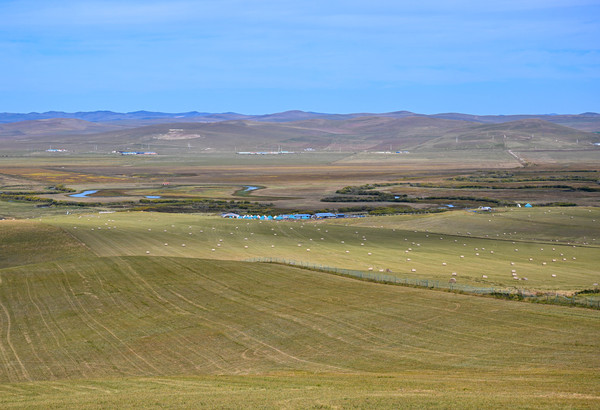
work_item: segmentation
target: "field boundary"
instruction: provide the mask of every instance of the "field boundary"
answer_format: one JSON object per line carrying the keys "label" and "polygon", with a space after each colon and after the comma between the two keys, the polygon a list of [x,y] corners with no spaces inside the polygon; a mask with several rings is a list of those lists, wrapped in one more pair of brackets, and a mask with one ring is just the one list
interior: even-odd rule
{"label": "field boundary", "polygon": [[369,272],[354,270],[295,260],[272,257],[256,257],[243,260],[247,262],[281,264],[316,271],[367,281],[391,285],[415,287],[475,295],[479,295],[514,300],[521,300],[531,302],[567,306],[575,306],[596,309],[600,309],[600,295],[588,297],[576,294],[569,296],[561,295],[556,292],[543,292],[513,287],[480,287],[436,280],[399,277],[381,272]]}

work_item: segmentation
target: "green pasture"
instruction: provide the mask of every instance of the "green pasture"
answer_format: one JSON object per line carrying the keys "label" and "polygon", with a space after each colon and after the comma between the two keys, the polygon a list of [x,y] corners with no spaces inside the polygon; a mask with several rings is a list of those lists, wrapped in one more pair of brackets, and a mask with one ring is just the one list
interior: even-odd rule
{"label": "green pasture", "polygon": [[[582,149],[580,148],[576,150],[542,150],[538,151],[534,150],[528,150],[518,151],[517,153],[528,161],[535,163],[548,164],[573,164],[572,167],[580,167],[584,164],[593,164],[595,167],[600,161],[600,149],[596,148],[592,148],[588,146]],[[577,161],[573,160],[577,157]]]}
{"label": "green pasture", "polygon": [[[285,266],[201,258],[184,254],[194,242],[182,246],[177,240],[197,236],[197,247],[223,239],[224,252],[232,239],[219,238],[232,221],[197,216],[126,213],[52,218],[52,224],[29,221],[1,221],[3,254],[18,253],[0,267],[0,404],[3,408],[194,407],[238,407],[295,408],[318,407],[517,407],[524,408],[556,406],[595,407],[599,404],[598,385],[600,315],[594,310],[533,304],[372,283]],[[275,244],[306,238],[309,229],[320,229],[338,240],[344,226],[287,224],[288,237]],[[249,237],[266,238],[272,226],[260,223],[237,227]],[[151,254],[125,255],[143,244],[151,250]],[[164,233],[172,243],[163,245]],[[152,231],[145,227],[153,220]]]}
{"label": "green pasture", "polygon": [[39,203],[31,202],[22,202],[0,201],[0,218],[36,218],[44,216],[45,217],[60,214],[64,214],[67,212],[77,212],[81,211],[81,207],[60,207],[62,208],[51,207],[41,208]]}
{"label": "green pasture", "polygon": [[450,372],[413,370],[404,372],[379,374],[365,373],[351,374],[291,373],[258,375],[182,376],[105,379],[89,379],[6,384],[0,385],[0,404],[4,409],[27,408],[68,408],[87,409],[110,408],[259,408],[264,409],[373,408],[393,409],[404,408],[509,408],[524,409],[597,408],[599,398],[595,390],[598,385],[598,378],[594,373],[583,378],[579,372],[545,373],[536,370],[532,371],[514,370],[507,373],[454,370]]}
{"label": "green pasture", "polygon": [[[117,154],[111,154],[110,151],[85,153],[81,152],[75,152],[60,155],[43,152],[31,153],[27,155],[28,160],[37,166],[58,167],[64,166],[69,167],[98,167],[99,170],[117,167],[150,167],[155,171],[163,169],[169,170],[175,167],[197,166],[260,165],[322,165],[334,162],[354,154],[350,152],[307,152],[285,155],[238,155],[233,152],[200,152],[177,147],[173,149],[168,149],[164,153],[157,149],[159,155],[153,156],[124,156]],[[14,156],[4,157],[1,162],[5,166],[23,166],[23,154],[15,152]]]}
{"label": "green pasture", "polygon": [[[519,237],[515,234],[477,236],[476,225],[460,225],[462,231],[438,233],[433,229],[408,229],[417,227],[409,224],[402,228],[405,219],[392,217],[376,219],[371,218],[313,222],[228,220],[215,216],[130,212],[122,213],[57,216],[43,220],[63,229],[83,242],[98,256],[166,256],[241,261],[256,257],[273,258],[306,262],[318,265],[384,273],[401,278],[418,278],[448,282],[453,277],[460,283],[478,286],[553,291],[571,291],[594,288],[600,281],[600,275],[597,266],[600,259],[598,248],[582,243],[568,244],[564,241],[556,243],[549,237],[537,240]],[[496,220],[499,216],[464,213],[463,217],[482,221]],[[590,215],[588,230],[595,214],[581,210],[581,219]],[[504,228],[520,223],[506,219]],[[428,221],[427,217],[416,217],[413,223]],[[569,216],[561,215],[558,209],[548,209],[553,212],[571,221]],[[545,232],[549,236],[553,229],[560,231],[560,225]]]}
{"label": "green pasture", "polygon": [[52,260],[77,257],[89,253],[84,244],[74,238],[62,229],[49,225],[27,220],[1,220],[0,225],[0,269],[15,266],[36,264]]}
{"label": "green pasture", "polygon": [[89,195],[90,198],[105,197],[123,197],[130,196],[134,197],[153,196],[159,196],[162,198],[179,198],[183,199],[194,198],[208,198],[212,199],[231,198],[236,191],[245,189],[243,185],[183,185],[163,186],[145,187],[141,188],[137,187],[133,184],[127,185],[123,184],[114,188],[104,189],[100,188],[97,193]]}
{"label": "green pasture", "polygon": [[[471,168],[477,167],[477,164],[485,163],[487,168],[503,168],[519,166],[519,162],[505,150],[501,149],[478,149],[438,150],[419,149],[411,151],[407,154],[364,152],[359,152],[345,158],[338,160],[337,163],[367,163],[372,162],[389,164],[396,163],[413,167],[426,166],[433,167],[437,164],[446,166],[452,163],[452,169]],[[400,151],[404,148],[398,148]]]}
{"label": "green pasture", "polygon": [[335,220],[328,222],[348,226],[357,226],[375,228],[415,230],[431,233],[435,233],[507,240],[550,242],[572,245],[600,246],[600,208],[588,207],[535,207],[531,208],[503,208],[495,209],[491,212],[479,211],[456,211],[433,214],[411,215],[400,215],[354,219]]}

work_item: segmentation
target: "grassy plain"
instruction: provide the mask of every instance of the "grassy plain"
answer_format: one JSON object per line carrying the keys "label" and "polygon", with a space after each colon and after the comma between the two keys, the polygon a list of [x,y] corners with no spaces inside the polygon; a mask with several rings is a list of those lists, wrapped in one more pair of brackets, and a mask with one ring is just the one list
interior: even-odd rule
{"label": "grassy plain", "polygon": [[[0,274],[0,378],[0,403],[3,408],[24,407],[197,407],[198,403],[211,407],[255,406],[268,408],[437,406],[442,407],[538,407],[557,406],[594,407],[599,404],[598,385],[600,315],[594,310],[530,304],[364,282],[286,266],[178,256],[157,256],[158,248],[182,248],[177,242],[166,246],[146,240],[153,253],[136,256],[116,256],[114,248],[83,234],[84,247],[76,237],[43,222],[2,221],[2,228],[16,233],[2,241],[16,247],[24,240],[21,258],[4,261]],[[132,214],[127,215],[107,214],[114,224],[110,233],[131,231],[157,215]],[[198,218],[193,235],[173,218],[171,239],[194,236],[199,229],[218,237],[216,219]],[[53,244],[37,259],[29,259],[37,252],[28,243],[38,230],[55,236]],[[96,224],[93,235],[109,230],[107,225]],[[133,232],[131,247],[142,239]],[[81,223],[76,234],[84,231]]]}
{"label": "grassy plain", "polygon": [[[57,204],[48,208],[17,200],[0,200],[0,216],[32,219],[0,222],[0,404],[1,408],[200,407],[330,408],[407,407],[475,408],[499,407],[536,408],[561,407],[592,408],[600,406],[599,311],[519,302],[365,282],[288,266],[244,262],[251,258],[278,258],[413,278],[486,286],[567,293],[595,288],[600,279],[598,193],[594,191],[598,169],[593,152],[586,166],[558,153],[551,165],[521,167],[516,157],[503,150],[453,151],[392,154],[331,152],[285,156],[243,156],[189,152],[151,157],[123,157],[100,154],[28,154],[25,167],[22,154],[0,159],[0,190],[4,192],[39,191],[49,198],[69,199],[68,193],[48,193],[49,186],[64,182],[75,190],[100,189],[99,195],[82,201],[136,200],[145,195],[272,202],[281,208],[307,210],[367,205],[391,206],[395,203],[329,203],[320,201],[344,186],[380,183],[396,184],[376,189],[420,199],[415,207],[434,208],[459,196],[538,203],[564,201],[593,206],[571,207],[497,208],[492,214],[462,210],[443,213],[300,222],[225,220],[215,215],[144,212],[97,213],[111,209],[108,204],[91,208]],[[241,198],[238,191],[245,185],[266,187]],[[553,183],[567,187],[542,188]]]}
{"label": "grassy plain", "polygon": [[[540,210],[508,210],[502,213],[480,214],[469,212],[431,216],[363,218],[336,221],[306,222],[225,220],[219,217],[186,214],[126,213],[63,216],[52,218],[46,222],[59,226],[82,241],[99,256],[130,256],[151,255],[243,261],[254,257],[273,258],[309,262],[313,264],[366,271],[388,270],[399,278],[421,278],[448,282],[454,272],[459,283],[482,286],[515,287],[539,290],[572,291],[592,288],[600,279],[597,267],[600,236],[600,216],[596,210],[550,208],[546,210],[556,214],[556,223],[537,234],[537,228],[548,224],[547,214]],[[514,281],[513,270],[521,277],[526,277],[528,281]],[[564,230],[564,224],[574,223],[574,231]],[[474,231],[469,233],[462,229],[467,226]],[[520,222],[524,218],[529,225]],[[435,226],[444,226],[436,231]]]}
{"label": "grassy plain", "polygon": [[[458,206],[477,206],[490,199],[504,203],[527,202],[538,204],[565,202],[588,206],[598,206],[600,195],[597,186],[599,175],[598,162],[584,163],[551,162],[547,165],[534,165],[523,168],[516,158],[503,150],[449,150],[445,151],[418,151],[407,154],[395,154],[327,152],[266,156],[247,156],[223,153],[166,155],[147,157],[127,157],[103,154],[97,155],[32,156],[24,167],[22,157],[3,158],[0,167],[0,189],[17,190],[26,186],[42,188],[62,182],[79,191],[90,189],[99,190],[95,197],[76,199],[81,202],[139,201],[145,195],[158,195],[176,199],[239,199],[237,192],[245,185],[261,186],[265,188],[247,195],[244,199],[272,204],[279,209],[296,210],[335,209],[354,206],[398,206],[394,203],[344,202],[323,202],[345,186],[396,182],[399,186],[383,189],[388,192],[407,195],[418,202],[410,205],[419,208],[432,208],[444,203],[453,203]],[[498,179],[489,183],[458,183],[451,178],[480,178],[483,170],[490,172],[514,174],[513,181]],[[65,192],[43,197],[66,201],[75,201]],[[599,150],[581,154],[593,157]],[[571,180],[555,180],[557,175]],[[526,161],[536,163],[534,159],[527,157]],[[533,181],[526,178],[538,177]]]}

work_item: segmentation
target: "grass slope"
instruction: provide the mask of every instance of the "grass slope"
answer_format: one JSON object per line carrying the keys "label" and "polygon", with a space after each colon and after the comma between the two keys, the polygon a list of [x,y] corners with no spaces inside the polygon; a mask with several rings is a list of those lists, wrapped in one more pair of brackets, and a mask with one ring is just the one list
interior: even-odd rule
{"label": "grass slope", "polygon": [[174,257],[135,256],[129,257],[82,257],[0,269],[0,402],[1,406],[80,407],[127,405],[142,407],[150,405],[231,407],[245,405],[284,407],[331,406],[357,406],[441,405],[471,407],[507,405],[530,406],[555,404],[589,406],[599,405],[598,384],[600,315],[597,311],[530,304],[374,284],[282,266]]}
{"label": "grass slope", "polygon": [[[547,215],[537,212],[539,224],[534,224],[532,229],[545,222],[551,225],[541,240],[519,237],[519,232],[525,235],[528,231],[512,231],[522,222],[510,219],[510,215],[525,215],[508,211],[504,217],[470,213],[456,215],[458,222],[454,225],[448,222],[442,234],[434,234],[433,224],[424,228],[421,221],[439,221],[438,226],[444,225],[445,219],[418,218],[406,222],[407,226],[394,228],[394,222],[404,219],[366,219],[296,223],[292,222],[225,220],[221,218],[186,214],[124,213],[56,217],[48,220],[78,238],[99,256],[168,256],[228,260],[244,260],[257,257],[304,261],[319,265],[361,270],[389,270],[398,277],[449,281],[452,272],[456,272],[459,283],[481,286],[516,287],[543,290],[570,291],[590,288],[600,281],[597,265],[599,261],[597,247],[550,242],[550,235],[561,231],[566,221],[576,221],[554,209],[556,217],[544,219]],[[595,214],[577,211],[583,232],[599,232],[592,223]],[[528,281],[514,281],[512,270]],[[483,236],[486,224],[499,230],[490,229],[488,237]],[[369,224],[372,226],[344,226],[347,224]],[[472,225],[475,235],[466,234]],[[461,229],[460,232],[450,231],[450,227]],[[472,218],[469,223],[460,224],[468,218]],[[584,223],[590,223],[584,230]]]}
{"label": "grass slope", "polygon": [[54,226],[23,220],[0,220],[0,269],[13,266],[33,264],[52,260],[77,256],[87,253],[85,246],[79,241],[60,228]]}
{"label": "grass slope", "polygon": [[522,241],[557,242],[562,244],[593,245],[600,246],[600,208],[570,207],[563,208],[535,207],[533,208],[503,208],[488,212],[457,211],[435,214],[411,215],[401,215],[329,221],[336,224],[377,228],[400,229],[454,235],[466,235],[468,231],[472,237],[488,237]]}
{"label": "grass slope", "polygon": [[229,151],[276,150],[280,144],[286,149],[298,150],[309,147],[321,150],[388,150],[391,144],[394,149],[418,149],[425,150],[485,148],[513,149],[542,148],[564,149],[578,147],[578,141],[588,147],[590,142],[595,142],[599,139],[594,133],[574,129],[539,119],[525,119],[497,124],[480,124],[476,122],[420,116],[404,116],[397,118],[382,116],[363,116],[349,119],[309,119],[291,122],[263,122],[247,120],[235,120],[216,122],[188,122],[162,123],[127,129],[113,125],[91,123],[72,119],[48,119],[0,125],[0,137],[4,134],[11,136],[29,136],[22,141],[13,139],[7,147],[14,149],[30,147],[35,143],[60,144],[74,151],[88,150],[90,145],[99,146],[101,151],[117,149],[133,149],[141,144],[152,144],[153,149],[163,152],[175,148],[181,151],[189,150],[190,143],[198,151],[208,150]]}
{"label": "grass slope", "polygon": [[391,374],[315,374],[297,373],[233,376],[194,376],[104,379],[26,383],[0,385],[0,403],[5,409],[22,408],[71,408],[86,409],[109,408],[257,408],[265,409],[372,408],[528,408],[595,408],[598,404],[598,395],[594,390],[598,384],[598,377],[593,373],[584,378],[576,372],[571,374],[513,371],[507,374],[462,371],[442,372],[429,372],[416,370]]}

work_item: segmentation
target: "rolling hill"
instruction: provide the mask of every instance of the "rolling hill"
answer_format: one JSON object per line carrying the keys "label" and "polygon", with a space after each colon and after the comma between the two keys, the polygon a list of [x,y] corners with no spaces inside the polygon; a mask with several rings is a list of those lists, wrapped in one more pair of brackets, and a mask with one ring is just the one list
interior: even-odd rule
{"label": "rolling hill", "polygon": [[121,126],[85,121],[85,120],[65,118],[52,118],[48,119],[32,120],[19,122],[0,124],[0,139],[29,138],[63,135],[82,135],[110,131],[123,128]]}
{"label": "rolling hill", "polygon": [[231,112],[219,113],[211,113],[194,111],[179,113],[172,113],[141,111],[122,113],[107,111],[79,112],[71,113],[59,111],[52,111],[41,113],[0,113],[0,123],[7,123],[34,120],[60,118],[68,118],[103,123],[109,123],[126,127],[135,127],[163,123],[186,122],[215,122],[220,121],[243,120],[266,122],[290,122],[314,119],[322,119],[345,120],[360,117],[387,117],[394,118],[415,117],[434,118],[465,121],[483,124],[491,124],[509,122],[527,119],[539,119],[557,124],[571,127],[583,131],[600,132],[600,114],[592,112],[560,115],[556,114],[536,115],[477,115],[458,113],[423,114],[406,111],[397,111],[385,113],[358,113],[342,114],[309,112],[298,110],[289,110],[284,112],[258,115],[250,115]]}
{"label": "rolling hill", "polygon": [[105,126],[76,120],[42,120],[0,125],[0,135],[18,145],[18,140],[76,147],[94,144],[103,150],[138,149],[149,144],[156,150],[167,147],[171,149],[184,148],[192,146],[197,150],[234,151],[262,151],[315,149],[352,151],[359,150],[438,150],[475,148],[480,149],[582,149],[594,142],[600,141],[598,134],[581,131],[537,119],[527,119],[495,124],[482,124],[465,121],[416,116],[394,117],[364,117],[336,120],[324,118],[285,122],[264,122],[240,120],[200,123],[196,122],[159,124],[141,127],[121,129],[97,133]]}
{"label": "rolling hill", "polygon": [[[263,407],[282,408],[337,407],[427,407],[444,405],[463,408],[576,406],[595,407],[598,403],[598,315],[596,310],[540,305],[365,282],[294,267],[175,255],[159,255],[158,248],[173,249],[141,234],[141,225],[153,225],[152,231],[144,230],[153,237],[201,235],[203,231],[217,238],[239,222],[179,216],[164,220],[150,213],[124,215],[115,214],[62,217],[62,221],[76,233],[95,225],[92,235],[109,231],[125,238],[128,232],[153,252],[134,255],[109,255],[99,244],[84,238],[85,244],[56,225],[27,221],[0,221],[0,243],[25,251],[17,258],[3,261],[0,272],[0,404],[3,408],[24,407],[56,408],[142,407]],[[43,257],[33,257],[38,233],[55,237],[53,245],[44,247]],[[308,235],[296,224],[290,235]],[[339,233],[352,234],[357,228],[339,227]],[[269,230],[256,223],[251,229]],[[222,225],[217,233],[209,226]],[[156,229],[164,224],[171,232]]]}

